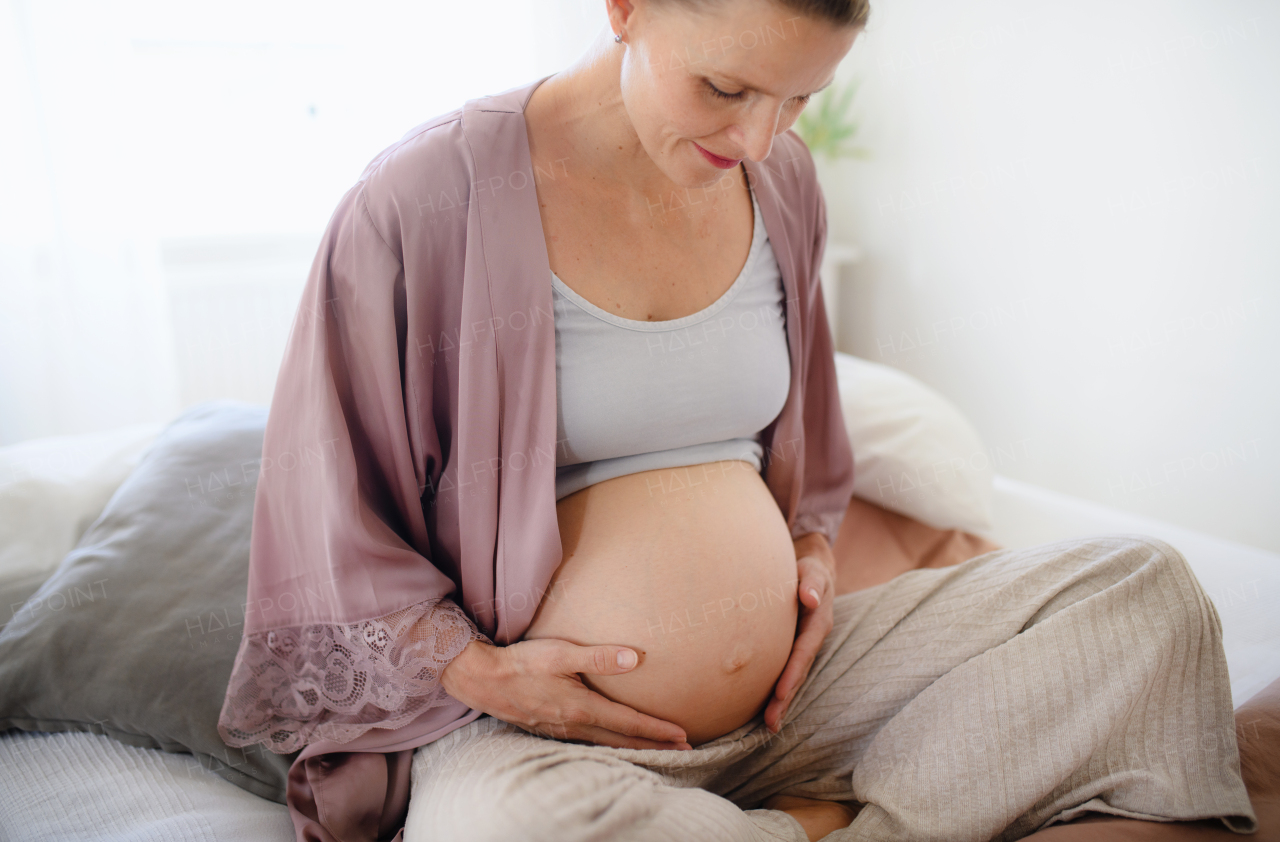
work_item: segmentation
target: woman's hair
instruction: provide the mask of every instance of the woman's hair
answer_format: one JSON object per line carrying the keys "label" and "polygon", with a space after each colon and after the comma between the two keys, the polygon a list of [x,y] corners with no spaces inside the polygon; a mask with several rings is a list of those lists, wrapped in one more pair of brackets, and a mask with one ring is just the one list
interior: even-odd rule
{"label": "woman's hair", "polygon": [[839,24],[855,26],[865,26],[870,10],[869,0],[774,0],[785,7],[809,16]]}
{"label": "woman's hair", "polygon": [[[870,9],[869,0],[772,0],[780,5],[808,16],[838,24],[862,27],[866,24]],[[677,2],[687,7],[704,7],[715,2],[722,2],[726,0],[661,0],[661,2]]]}

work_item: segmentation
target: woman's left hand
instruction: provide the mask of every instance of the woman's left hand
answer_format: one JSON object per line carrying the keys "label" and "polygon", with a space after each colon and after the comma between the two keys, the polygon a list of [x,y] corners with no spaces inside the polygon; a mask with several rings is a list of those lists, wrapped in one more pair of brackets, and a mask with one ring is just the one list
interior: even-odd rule
{"label": "woman's left hand", "polygon": [[835,558],[824,535],[813,533],[794,540],[797,558],[797,595],[801,606],[797,633],[789,659],[778,680],[774,693],[765,710],[764,720],[771,733],[777,733],[780,729],[783,718],[797,691],[807,677],[823,642],[833,626],[833,603],[835,595]]}

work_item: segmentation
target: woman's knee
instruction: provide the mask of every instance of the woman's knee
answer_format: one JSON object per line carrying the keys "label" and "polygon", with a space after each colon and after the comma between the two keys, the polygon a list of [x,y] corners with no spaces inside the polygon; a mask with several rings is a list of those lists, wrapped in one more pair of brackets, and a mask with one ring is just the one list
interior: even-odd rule
{"label": "woman's knee", "polygon": [[1123,533],[1100,535],[1037,547],[1040,553],[1025,570],[1025,583],[1020,581],[1019,587],[1041,589],[1044,601],[1025,626],[1031,626],[1067,607],[1096,599],[1115,603],[1120,609],[1105,612],[1120,622],[1123,616],[1136,612],[1157,614],[1166,620],[1177,618],[1178,622],[1199,623],[1214,613],[1210,603],[1184,556],[1167,542],[1148,535]]}
{"label": "woman's knee", "polygon": [[474,723],[438,741],[418,749],[413,758],[409,806],[403,842],[448,842],[452,840],[478,842],[510,838],[512,830],[505,791],[510,783],[503,780],[502,760],[512,749],[508,735],[481,734]]}
{"label": "woman's knee", "polygon": [[1150,535],[1125,533],[1098,537],[1091,540],[1105,553],[1104,557],[1111,565],[1116,583],[1123,587],[1125,602],[1136,610],[1142,605],[1148,606],[1148,610],[1159,614],[1163,620],[1198,625],[1208,622],[1218,623],[1216,611],[1189,563],[1181,552],[1167,542]]}
{"label": "woman's knee", "polygon": [[[1119,581],[1137,574],[1153,575],[1170,580],[1176,580],[1183,586],[1199,586],[1195,576],[1184,556],[1170,544],[1153,536],[1135,533],[1118,533],[1094,536],[1080,540],[1063,555],[1075,561],[1080,570],[1096,572],[1100,579],[1109,578]],[[1111,570],[1110,577],[1104,576],[1103,570]]]}
{"label": "woman's knee", "polygon": [[454,792],[455,800],[448,802],[411,794],[402,842],[494,842],[511,839],[515,831],[504,814],[504,805],[496,792],[474,787],[467,787]]}
{"label": "woman's knee", "polygon": [[1145,534],[1123,534],[1109,537],[1120,543],[1119,552],[1125,557],[1133,572],[1150,571],[1152,576],[1178,589],[1200,592],[1201,588],[1193,570],[1182,553],[1165,541]]}
{"label": "woman's knee", "polygon": [[488,729],[461,740],[456,745],[426,746],[415,753],[410,801],[403,842],[508,842],[513,839],[556,840],[620,837],[622,830],[653,809],[652,797],[661,784],[656,773],[617,758],[598,756],[591,748],[534,737],[512,727]]}

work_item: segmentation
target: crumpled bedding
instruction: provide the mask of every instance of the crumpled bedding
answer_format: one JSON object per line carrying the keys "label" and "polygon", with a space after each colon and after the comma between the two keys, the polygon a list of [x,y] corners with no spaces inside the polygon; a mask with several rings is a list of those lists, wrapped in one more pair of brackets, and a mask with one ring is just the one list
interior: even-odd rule
{"label": "crumpled bedding", "polygon": [[1002,548],[990,540],[955,529],[946,530],[936,529],[904,515],[893,512],[854,496],[849,502],[834,549],[837,560],[837,593],[846,593],[873,587],[910,570],[922,568],[940,568],[959,564],[969,559]]}

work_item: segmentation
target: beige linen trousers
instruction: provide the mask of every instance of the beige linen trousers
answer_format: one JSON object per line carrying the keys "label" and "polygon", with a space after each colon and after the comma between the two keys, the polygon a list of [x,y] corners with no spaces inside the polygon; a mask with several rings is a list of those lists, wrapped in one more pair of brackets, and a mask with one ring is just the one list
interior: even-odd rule
{"label": "beige linen trousers", "polygon": [[849,827],[828,835],[825,840],[893,840],[897,842],[1014,840],[1089,810],[1154,821],[1218,818],[1235,833],[1253,833],[1257,821],[1241,778],[1232,702],[1218,614],[1183,557],[1165,542],[1138,535],[1111,535],[984,554],[955,567],[913,570],[879,586],[835,598],[835,624],[775,736],[759,717],[735,731],[687,752],[609,748],[543,738],[486,715],[415,752],[404,842],[488,842],[492,840],[742,842],[772,840],[808,842],[799,822],[781,811],[758,809],[774,793],[865,804]]}

